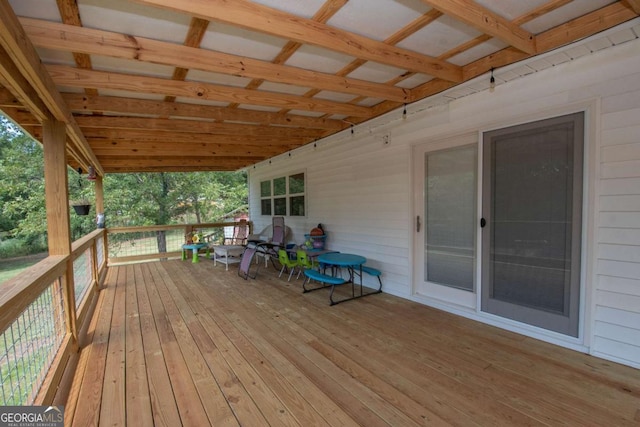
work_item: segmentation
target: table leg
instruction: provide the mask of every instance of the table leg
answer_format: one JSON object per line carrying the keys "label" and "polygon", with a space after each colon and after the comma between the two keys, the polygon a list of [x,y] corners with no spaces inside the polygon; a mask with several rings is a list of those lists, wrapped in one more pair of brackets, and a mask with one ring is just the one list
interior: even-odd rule
{"label": "table leg", "polygon": [[198,263],[199,261],[198,253],[198,249],[196,248],[193,249],[192,263]]}
{"label": "table leg", "polygon": [[187,256],[186,251],[185,249],[182,249],[182,261],[186,260]]}

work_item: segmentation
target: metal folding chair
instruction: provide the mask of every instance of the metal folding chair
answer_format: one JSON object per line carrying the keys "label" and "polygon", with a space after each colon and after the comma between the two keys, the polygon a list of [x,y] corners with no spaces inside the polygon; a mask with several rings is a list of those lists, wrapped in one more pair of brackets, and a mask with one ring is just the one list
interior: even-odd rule
{"label": "metal folding chair", "polygon": [[244,251],[241,258],[238,270],[238,275],[246,280],[249,278],[255,279],[259,268],[259,263],[256,264],[255,271],[252,277],[250,271],[253,264],[252,260],[257,251],[257,246],[247,246]]}

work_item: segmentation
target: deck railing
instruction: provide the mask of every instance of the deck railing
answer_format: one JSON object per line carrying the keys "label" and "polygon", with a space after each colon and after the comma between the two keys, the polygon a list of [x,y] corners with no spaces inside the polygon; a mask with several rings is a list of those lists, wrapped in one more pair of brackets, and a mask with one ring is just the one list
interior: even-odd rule
{"label": "deck railing", "polygon": [[96,230],[72,244],[72,256],[50,256],[4,284],[0,290],[0,405],[48,404],[52,402],[67,363],[78,348],[77,340],[79,328],[84,324],[98,290],[98,286],[106,271],[105,252],[105,230]]}
{"label": "deck railing", "polygon": [[134,262],[139,262],[162,259],[168,259],[181,257],[182,249],[186,236],[193,232],[201,232],[211,244],[222,243],[224,236],[224,228],[233,229],[240,226],[248,226],[250,234],[252,230],[252,222],[221,222],[219,223],[185,224],[179,225],[146,226],[136,227],[120,227],[108,228],[107,232],[108,248],[108,261],[109,265]]}
{"label": "deck railing", "polygon": [[210,243],[222,243],[225,227],[248,226],[251,233],[251,222],[223,222],[217,223],[99,229],[72,243],[71,256],[50,256],[3,284],[0,290],[0,406],[11,405],[52,404],[63,379],[64,367],[71,366],[79,347],[79,336],[89,322],[100,286],[104,279],[108,264],[127,262],[136,262],[180,257],[186,234],[198,231],[207,236]]}

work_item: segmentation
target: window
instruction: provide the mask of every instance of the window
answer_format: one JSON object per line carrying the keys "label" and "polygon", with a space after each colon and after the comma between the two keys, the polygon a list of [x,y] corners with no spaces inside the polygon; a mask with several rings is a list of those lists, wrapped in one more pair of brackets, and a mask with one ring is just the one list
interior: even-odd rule
{"label": "window", "polygon": [[261,181],[260,185],[261,205],[261,215],[296,216],[306,216],[305,201],[305,173],[298,173],[292,175],[279,177],[269,180]]}

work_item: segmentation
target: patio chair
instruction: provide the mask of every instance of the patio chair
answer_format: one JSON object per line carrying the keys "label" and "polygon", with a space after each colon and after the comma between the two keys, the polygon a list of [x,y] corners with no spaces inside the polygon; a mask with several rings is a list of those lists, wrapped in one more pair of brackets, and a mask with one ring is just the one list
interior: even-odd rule
{"label": "patio chair", "polygon": [[319,265],[317,261],[309,256],[304,250],[297,250],[296,255],[299,269],[298,273],[297,278],[299,278],[301,273],[305,270],[310,269],[317,269]]}
{"label": "patio chair", "polygon": [[254,274],[251,277],[250,271],[253,264],[252,260],[258,249],[255,247],[246,246],[244,251],[241,257],[238,270],[238,275],[246,280],[249,278],[255,279],[257,275],[259,264],[256,265]]}
{"label": "patio chair", "polygon": [[[265,267],[266,267],[269,259],[271,260],[275,269],[276,267],[273,258],[278,258],[278,249],[285,249],[286,241],[290,232],[290,228],[284,225],[284,217],[273,217],[272,223],[273,224],[266,228],[258,235],[250,235],[248,238],[248,246],[255,246],[257,249],[257,254],[265,259]],[[263,237],[270,228],[271,233],[271,237],[266,240]]]}
{"label": "patio chair", "polygon": [[232,237],[225,237],[223,240],[223,245],[239,245],[243,246],[247,244],[247,240],[248,236],[249,226],[246,220],[240,220],[238,224],[234,226],[233,235]]}
{"label": "patio chair", "polygon": [[298,265],[298,259],[291,259],[288,252],[284,249],[278,249],[278,258],[280,265],[281,263],[281,268],[280,273],[278,277],[281,277],[285,269],[289,269],[289,274],[288,281],[290,281],[292,276],[295,271],[295,269]]}

